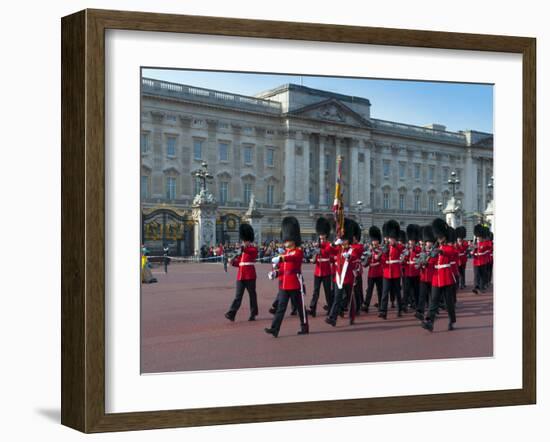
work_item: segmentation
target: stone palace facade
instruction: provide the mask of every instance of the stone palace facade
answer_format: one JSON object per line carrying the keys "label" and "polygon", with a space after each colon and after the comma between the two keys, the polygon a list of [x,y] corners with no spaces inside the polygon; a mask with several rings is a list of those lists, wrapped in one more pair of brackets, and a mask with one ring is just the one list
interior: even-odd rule
{"label": "stone palace facade", "polygon": [[150,212],[159,207],[170,207],[186,220],[194,197],[201,188],[193,174],[205,160],[213,177],[208,187],[217,200],[217,238],[235,241],[239,223],[254,195],[257,209],[262,215],[262,239],[277,237],[282,216],[293,214],[300,219],[304,238],[310,238],[314,233],[315,219],[320,215],[329,215],[333,199],[337,156],[343,156],[343,189],[347,215],[360,221],[366,230],[372,224],[380,225],[389,218],[395,218],[404,226],[411,222],[425,224],[438,215],[452,194],[448,181],[453,170],[460,182],[455,188],[455,196],[459,203],[458,222],[468,227],[471,237],[473,223],[480,219],[491,198],[493,159],[493,135],[472,130],[451,132],[438,123],[423,127],[371,118],[371,102],[366,98],[350,96],[289,84],[251,96],[143,78],[141,96],[141,192],[143,213]]}

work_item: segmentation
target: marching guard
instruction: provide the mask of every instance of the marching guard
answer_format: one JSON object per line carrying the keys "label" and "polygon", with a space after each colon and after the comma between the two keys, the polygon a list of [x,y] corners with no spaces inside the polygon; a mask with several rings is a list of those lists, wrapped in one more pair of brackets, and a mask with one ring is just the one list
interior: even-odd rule
{"label": "marching guard", "polygon": [[480,224],[474,225],[474,232],[475,240],[473,254],[474,278],[474,287],[472,291],[477,295],[480,291],[484,294],[488,283],[488,277],[487,272],[490,259],[490,254],[492,251],[492,243],[488,238],[488,229]]}
{"label": "marching guard", "polygon": [[420,271],[419,294],[419,300],[416,309],[415,317],[423,322],[426,308],[430,303],[433,275],[435,262],[437,261],[434,249],[435,238],[434,237],[432,227],[430,225],[422,227],[422,233],[423,249],[421,253],[422,256],[417,257],[417,261]]}
{"label": "marching guard", "polygon": [[[336,291],[332,307],[329,314],[325,320],[330,325],[335,326],[337,321],[337,317],[344,311],[346,300],[352,300],[352,288],[355,279],[353,265],[354,262],[359,262],[361,255],[357,256],[358,250],[351,247],[353,241],[354,231],[354,227],[352,221],[346,218],[344,221],[344,231],[342,237],[336,240],[335,245],[339,248],[335,256],[336,266],[335,280],[336,284]],[[352,314],[354,307],[350,308],[350,322],[353,323]]]}
{"label": "marching guard", "polygon": [[351,246],[354,250],[353,257],[352,268],[354,273],[353,292],[353,296],[355,296],[354,303],[354,312],[350,311],[350,315],[359,315],[364,301],[363,298],[363,267],[360,262],[364,252],[364,245],[360,242],[362,234],[360,225],[355,221],[351,219],[353,226],[353,241]]}
{"label": "marching guard", "polygon": [[310,307],[308,312],[312,317],[316,317],[316,309],[320,293],[321,285],[323,288],[327,307],[332,305],[333,295],[331,283],[331,257],[333,254],[333,248],[328,239],[331,229],[329,221],[323,217],[319,217],[316,223],[316,231],[319,236],[319,241],[318,252],[314,256],[313,261],[315,265],[314,274],[314,287]]}
{"label": "marching guard", "polygon": [[422,327],[427,330],[433,331],[435,319],[439,308],[441,299],[444,298],[449,319],[448,330],[453,330],[456,322],[455,305],[453,298],[453,286],[455,282],[452,270],[452,260],[456,258],[456,252],[453,246],[448,244],[449,236],[449,227],[444,220],[437,218],[432,223],[432,227],[433,233],[438,242],[438,246],[436,250],[436,261],[434,265],[434,271],[432,279],[432,290],[430,304],[427,319],[422,322]]}
{"label": "marching guard", "polygon": [[303,259],[303,251],[301,248],[301,241],[300,226],[298,220],[292,216],[287,216],[282,221],[282,240],[285,246],[285,252],[272,258],[272,263],[278,267],[277,271],[273,276],[278,277],[279,285],[279,289],[277,297],[277,308],[270,328],[265,328],[264,331],[274,337],[278,336],[280,329],[287,307],[289,300],[293,300],[297,308],[297,312],[300,319],[301,327],[297,334],[302,335],[309,333],[309,328],[307,318],[307,313],[305,307],[305,288],[301,271]]}
{"label": "marching guard", "polygon": [[258,313],[258,309],[256,287],[256,277],[255,264],[258,254],[258,249],[253,245],[254,237],[254,230],[250,224],[242,223],[239,228],[239,237],[242,242],[240,254],[234,257],[231,261],[231,265],[238,268],[235,297],[228,311],[225,316],[228,320],[233,321],[241,305],[245,289],[248,291],[250,300],[250,312],[249,321],[254,321]]}
{"label": "marching guard", "polygon": [[416,265],[415,259],[420,254],[421,250],[417,243],[418,243],[420,234],[420,226],[415,224],[409,224],[407,227],[407,236],[408,242],[404,259],[404,286],[403,303],[406,312],[408,305],[415,310],[419,300],[419,286],[420,270]]}
{"label": "marching guard", "polygon": [[382,251],[380,245],[382,238],[382,234],[380,230],[377,226],[371,226],[369,229],[369,235],[370,243],[366,258],[362,265],[368,267],[367,282],[367,287],[364,305],[362,309],[368,313],[374,289],[376,286],[377,296],[377,302],[375,307],[379,307],[381,304],[382,290],[382,277],[383,275],[381,259]]}
{"label": "marching guard", "polygon": [[393,295],[397,302],[398,308],[398,317],[401,317],[403,313],[403,304],[401,296],[401,286],[402,258],[403,246],[397,242],[400,235],[400,230],[399,223],[394,220],[389,220],[383,227],[383,236],[388,238],[388,243],[386,247],[386,251],[382,253],[383,277],[383,291],[381,303],[378,316],[387,320],[388,298]]}
{"label": "marching guard", "polygon": [[457,239],[456,243],[456,247],[458,254],[459,285],[459,289],[465,289],[465,274],[468,257],[469,241],[466,240],[467,232],[465,226],[460,226],[455,229]]}

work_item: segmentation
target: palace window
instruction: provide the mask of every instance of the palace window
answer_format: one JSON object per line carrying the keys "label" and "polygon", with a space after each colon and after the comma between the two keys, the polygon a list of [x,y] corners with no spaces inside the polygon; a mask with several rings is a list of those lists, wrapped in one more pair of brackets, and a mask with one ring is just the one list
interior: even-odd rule
{"label": "palace window", "polygon": [[414,208],[415,212],[419,212],[420,210],[420,194],[418,193],[417,192],[414,196]]}
{"label": "palace window", "polygon": [[384,178],[388,178],[390,175],[390,160],[383,160],[383,174]]}
{"label": "palace window", "polygon": [[434,196],[429,196],[428,203],[428,209],[431,213],[435,212],[435,200]]}
{"label": "palace window", "polygon": [[149,194],[148,183],[149,185],[149,177],[146,175],[142,175],[141,178],[141,198],[142,200],[148,198]]}
{"label": "palace window", "polygon": [[167,139],[167,155],[171,157],[174,157],[176,154],[176,137],[174,136],[168,136]]}
{"label": "palace window", "polygon": [[399,210],[405,210],[405,195],[403,194],[399,194]]}
{"label": "palace window", "polygon": [[414,176],[416,181],[419,181],[421,177],[421,168],[420,164],[415,164],[414,167]]}
{"label": "palace window", "polygon": [[219,161],[228,161],[228,159],[229,153],[228,155],[229,148],[229,144],[226,142],[220,142],[219,145]]}
{"label": "palace window", "polygon": [[251,165],[253,160],[253,151],[252,146],[245,146],[244,149],[244,163],[248,165]]}
{"label": "palace window", "polygon": [[361,164],[362,163],[365,161],[365,157],[364,153],[359,153],[358,156],[358,160]]}
{"label": "palace window", "polygon": [[166,198],[169,200],[174,200],[176,197],[176,178],[174,177],[167,177],[166,182]]}
{"label": "palace window", "polygon": [[270,185],[267,185],[266,199],[267,205],[272,206],[274,202],[274,185],[272,184],[268,184]]}
{"label": "palace window", "polygon": [[266,165],[271,167],[274,166],[274,160],[275,152],[273,148],[268,148],[266,152]]}
{"label": "palace window", "polygon": [[450,178],[449,170],[446,166],[442,171],[442,184],[446,184]]}
{"label": "palace window", "polygon": [[203,141],[201,140],[195,139],[193,143],[193,156],[195,160],[201,160],[202,158],[202,147]]}
{"label": "palace window", "polygon": [[385,209],[389,209],[390,207],[390,196],[389,192],[384,192],[383,195],[383,208]]}
{"label": "palace window", "polygon": [[228,198],[228,182],[223,181],[221,182],[220,183],[219,192],[219,196],[220,204],[224,205],[227,202]]}
{"label": "palace window", "polygon": [[324,156],[325,162],[325,171],[328,171],[330,168],[331,157],[330,154],[325,154],[325,158]]}
{"label": "palace window", "polygon": [[141,133],[140,142],[141,149],[141,153],[144,154],[148,152],[149,150],[149,133]]}
{"label": "palace window", "polygon": [[401,180],[405,179],[406,167],[406,163],[404,162],[400,162],[399,165],[399,177]]}
{"label": "palace window", "polygon": [[244,133],[248,135],[251,134],[252,134],[253,128],[251,127],[245,127],[244,129]]}
{"label": "palace window", "polygon": [[434,180],[435,170],[435,166],[431,165],[430,165],[428,169],[428,180],[431,182],[435,181]]}
{"label": "palace window", "polygon": [[251,198],[252,192],[252,184],[250,183],[245,183],[244,186],[243,198],[243,202],[246,204],[248,204]]}

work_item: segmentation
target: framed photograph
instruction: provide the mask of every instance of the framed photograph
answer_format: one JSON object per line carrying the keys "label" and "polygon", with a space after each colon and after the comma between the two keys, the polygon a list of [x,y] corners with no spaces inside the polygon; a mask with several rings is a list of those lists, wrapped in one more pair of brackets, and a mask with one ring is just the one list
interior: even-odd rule
{"label": "framed photograph", "polygon": [[62,423],[85,433],[528,404],[536,402],[536,195],[535,116],[536,42],[533,38],[98,10],[87,10],[62,18]]}

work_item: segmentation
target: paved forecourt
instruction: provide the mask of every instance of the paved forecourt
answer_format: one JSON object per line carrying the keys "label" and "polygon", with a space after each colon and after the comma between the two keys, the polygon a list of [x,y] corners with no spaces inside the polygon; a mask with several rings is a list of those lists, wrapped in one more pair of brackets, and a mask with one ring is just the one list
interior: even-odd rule
{"label": "paved forecourt", "polygon": [[[324,322],[324,294],[322,290],[316,318],[310,318],[310,335],[298,336],[299,321],[297,316],[290,316],[290,303],[278,339],[266,334],[263,329],[271,324],[272,315],[268,311],[277,293],[277,282],[268,280],[269,264],[256,264],[259,313],[256,321],[248,322],[249,310],[248,293],[244,295],[242,306],[234,323],[223,318],[234,296],[236,268],[229,267],[227,274],[220,263],[171,264],[166,275],[160,267],[152,269],[159,283],[142,285],[141,308],[141,371],[145,373],[262,367],[293,366],[327,364],[472,357],[488,357],[493,355],[493,294],[491,290],[477,296],[471,292],[472,277],[471,262],[467,264],[467,289],[458,293],[456,330],[448,332],[446,312],[442,311],[433,333],[423,330],[411,311],[398,319],[396,309],[389,309],[387,321],[379,318],[373,305],[369,313],[359,315],[351,327],[348,318],[339,318],[337,326],[332,327]],[[313,284],[313,264],[304,264],[303,269],[307,287],[306,306],[310,303]],[[377,300],[375,292],[372,304]],[[366,289],[366,274],[363,285]]]}

